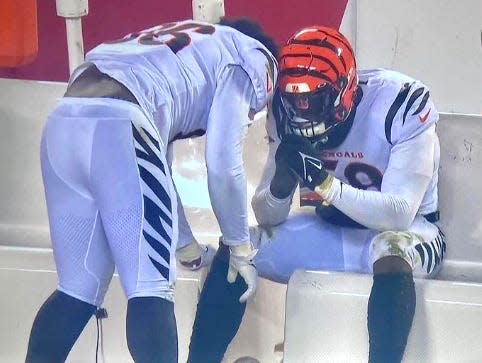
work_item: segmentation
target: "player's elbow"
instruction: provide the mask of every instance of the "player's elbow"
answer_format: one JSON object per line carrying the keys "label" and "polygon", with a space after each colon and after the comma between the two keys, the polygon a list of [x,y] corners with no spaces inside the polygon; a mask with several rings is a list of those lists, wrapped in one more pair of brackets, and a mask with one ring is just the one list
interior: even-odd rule
{"label": "player's elbow", "polygon": [[385,229],[385,230],[398,231],[404,231],[408,230],[413,222],[413,218],[411,218],[407,215],[398,215],[395,221],[388,226],[386,227],[390,227]]}
{"label": "player's elbow", "polygon": [[287,218],[289,213],[291,202],[291,198],[287,198],[286,200],[279,200],[275,201],[271,199],[267,189],[263,189],[256,192],[251,201],[251,205],[254,212],[257,223],[264,226],[274,226],[283,223]]}
{"label": "player's elbow", "polygon": [[394,208],[392,217],[387,220],[385,224],[380,230],[387,231],[404,231],[408,230],[411,226],[413,222],[415,217],[416,211],[410,204],[405,201],[401,203],[397,204]]}
{"label": "player's elbow", "polygon": [[267,226],[275,226],[284,222],[287,218],[288,212],[277,210],[270,210],[266,205],[258,204],[255,201],[252,205],[255,217],[258,225]]}

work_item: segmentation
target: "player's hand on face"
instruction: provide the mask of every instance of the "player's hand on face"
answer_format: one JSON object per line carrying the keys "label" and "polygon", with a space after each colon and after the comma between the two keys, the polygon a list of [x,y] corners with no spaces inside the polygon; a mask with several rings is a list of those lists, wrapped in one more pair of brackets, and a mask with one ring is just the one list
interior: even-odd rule
{"label": "player's hand on face", "polygon": [[230,252],[229,267],[227,277],[227,281],[230,283],[234,283],[238,274],[243,278],[247,285],[247,289],[239,299],[240,303],[244,303],[256,293],[258,275],[253,261],[258,249],[253,248],[250,242],[247,243],[237,246],[230,246]]}
{"label": "player's hand on face", "polygon": [[329,175],[323,167],[323,163],[321,160],[320,152],[316,150],[309,140],[304,137],[296,135],[285,135],[279,145],[275,155],[276,164],[285,164],[300,179],[301,179],[306,186],[313,190],[327,179]]}

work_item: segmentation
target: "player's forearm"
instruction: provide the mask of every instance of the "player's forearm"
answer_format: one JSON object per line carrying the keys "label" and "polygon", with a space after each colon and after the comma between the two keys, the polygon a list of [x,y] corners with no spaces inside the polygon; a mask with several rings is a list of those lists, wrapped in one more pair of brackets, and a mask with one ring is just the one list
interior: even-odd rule
{"label": "player's forearm", "polygon": [[208,186],[212,207],[218,221],[223,237],[225,244],[230,245],[238,245],[243,244],[249,241],[249,236],[247,206],[246,179],[243,171],[234,172],[234,169],[232,173],[224,174],[208,173]]}
{"label": "player's forearm", "polygon": [[178,208],[177,207],[178,215],[178,228],[179,232],[178,237],[178,243],[176,248],[179,249],[184,247],[191,243],[195,238],[193,234],[190,226],[185,215],[184,210],[179,194],[177,198]]}
{"label": "player's forearm", "polygon": [[347,184],[342,183],[335,178],[329,189],[324,191],[317,190],[324,200],[331,204],[352,219],[368,228],[381,231],[390,230],[407,230],[412,223],[418,209],[417,203],[392,194],[375,191],[357,189]]}

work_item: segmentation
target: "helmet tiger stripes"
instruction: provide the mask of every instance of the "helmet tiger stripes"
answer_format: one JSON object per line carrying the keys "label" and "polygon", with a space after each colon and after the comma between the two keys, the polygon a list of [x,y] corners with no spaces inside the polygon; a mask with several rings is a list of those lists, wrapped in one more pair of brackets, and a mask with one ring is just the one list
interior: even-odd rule
{"label": "helmet tiger stripes", "polygon": [[311,26],[303,29],[294,34],[282,48],[279,57],[279,88],[282,104],[287,114],[287,125],[291,132],[305,137],[322,137],[335,126],[346,120],[353,106],[358,80],[355,57],[349,42],[341,33],[334,29],[321,26]]}

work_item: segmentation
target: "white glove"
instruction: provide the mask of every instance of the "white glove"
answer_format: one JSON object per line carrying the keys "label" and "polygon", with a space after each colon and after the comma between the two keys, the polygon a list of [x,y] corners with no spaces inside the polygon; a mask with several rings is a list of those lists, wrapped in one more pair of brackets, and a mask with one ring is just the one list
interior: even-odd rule
{"label": "white glove", "polygon": [[198,270],[203,267],[209,265],[212,261],[215,254],[215,250],[211,246],[200,244],[194,239],[191,243],[181,248],[176,251],[177,258],[179,262],[183,268],[189,270],[194,271]]}
{"label": "white glove", "polygon": [[235,282],[238,272],[248,285],[247,289],[239,299],[240,303],[244,303],[255,294],[257,286],[257,272],[253,260],[258,250],[253,248],[250,243],[237,246],[230,246],[230,254],[229,267],[227,276],[227,280],[230,284]]}

